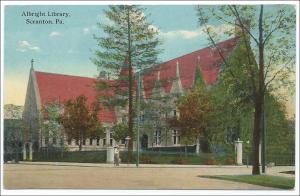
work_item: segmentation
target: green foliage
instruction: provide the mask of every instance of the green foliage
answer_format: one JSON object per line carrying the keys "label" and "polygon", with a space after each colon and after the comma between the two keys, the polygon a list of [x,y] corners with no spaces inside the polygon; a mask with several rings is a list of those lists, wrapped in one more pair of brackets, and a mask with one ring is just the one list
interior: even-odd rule
{"label": "green foliage", "polygon": [[[136,108],[134,98],[136,96],[133,92],[135,87],[134,80],[134,72],[140,71],[146,68],[151,67],[158,62],[157,57],[160,51],[156,48],[160,43],[158,36],[158,30],[147,21],[147,17],[144,13],[144,9],[136,5],[111,5],[108,10],[105,11],[106,18],[111,22],[107,24],[98,24],[103,31],[105,35],[100,37],[94,36],[100,48],[95,52],[96,58],[92,59],[93,63],[98,67],[100,71],[107,71],[114,79],[118,79],[118,84],[110,84],[110,88],[114,95],[105,100],[110,106],[120,106],[124,107],[126,102],[128,105],[128,128],[129,136],[133,139],[134,133],[134,120]],[[132,139],[129,141],[128,149],[132,152],[133,146]],[[121,101],[122,98],[125,101]]]}
{"label": "green foliage", "polygon": [[48,151],[33,152],[33,161],[41,162],[45,161],[46,162],[67,162],[86,163],[105,163],[106,161],[106,151],[67,151],[62,153],[60,150],[55,150],[54,148]]}
{"label": "green foliage", "polygon": [[197,65],[196,67],[195,78],[194,86],[196,86],[200,88],[201,89],[206,89],[206,85],[203,79],[202,73],[201,70],[201,65]]}
{"label": "green foliage", "polygon": [[129,135],[128,130],[128,125],[125,123],[119,123],[115,124],[112,128],[113,132],[113,138],[116,140],[114,141],[118,141],[124,139]]}
{"label": "green foliage", "polygon": [[81,150],[83,140],[89,137],[100,137],[103,133],[102,124],[98,118],[99,104],[95,103],[90,106],[87,103],[87,98],[83,95],[76,97],[76,100],[69,100],[65,103],[64,107],[65,111],[60,117],[60,121],[63,126],[68,139],[74,139],[79,141],[79,150]]}
{"label": "green foliage", "polygon": [[110,8],[105,11],[105,16],[111,23],[99,23],[98,26],[103,30],[106,35],[101,37],[94,36],[100,48],[95,53],[96,57],[92,59],[93,63],[98,66],[99,70],[104,70],[114,78],[119,78],[122,84],[117,84],[113,83],[109,84],[104,81],[99,81],[98,89],[102,90],[108,88],[119,96],[115,96],[119,101],[113,101],[112,97],[107,97],[106,101],[110,103],[111,106],[119,105],[124,106],[124,101],[120,101],[123,99],[128,101],[128,97],[131,92],[127,92],[133,85],[133,75],[130,75],[129,72],[133,73],[138,67],[143,68],[151,67],[157,63],[157,56],[160,51],[156,48],[160,43],[158,36],[158,30],[153,28],[153,26],[147,21],[147,17],[144,13],[144,9],[134,5],[116,5],[108,7]]}
{"label": "green foliage", "polygon": [[[135,5],[116,5],[108,7],[110,8],[104,12],[106,17],[111,22],[107,24],[101,23],[97,23],[107,36],[103,37],[95,37],[101,49],[96,52],[96,58],[92,61],[98,66],[114,73],[119,72],[124,65],[125,61],[128,57],[129,53],[131,53],[132,62],[133,66],[150,66],[156,63],[157,59],[158,51],[156,47],[159,43],[158,36],[158,31],[151,26],[151,23],[147,22],[147,16],[143,15],[145,10]],[[130,39],[131,47],[129,46],[128,39]]]}
{"label": "green foliage", "polygon": [[174,118],[169,121],[170,126],[176,128],[180,130],[181,137],[186,143],[190,141],[194,142],[196,138],[197,138],[201,135],[207,136],[207,130],[209,119],[213,112],[213,108],[210,101],[210,94],[206,91],[200,88],[201,87],[196,87],[192,92],[186,95],[179,98],[177,105],[180,114],[180,118]]}
{"label": "green foliage", "polygon": [[222,175],[218,176],[199,176],[202,177],[211,178],[224,180],[228,180],[233,181],[246,183],[258,185],[262,186],[278,188],[283,189],[293,189],[295,185],[295,180],[294,178],[290,178],[277,176],[261,175],[263,176],[255,175],[240,175],[236,176],[232,175],[233,176],[227,175]]}
{"label": "green foliage", "polygon": [[[64,140],[64,136],[63,127],[60,123],[59,120],[61,113],[62,109],[60,105],[55,103],[49,103],[43,107],[41,111],[41,115],[42,115],[45,117],[42,122],[41,125],[42,132],[42,136],[46,138],[52,138],[57,140],[59,139],[63,141]],[[51,147],[53,144],[48,142],[47,147]],[[64,142],[60,142],[60,146],[64,146]]]}
{"label": "green foliage", "polygon": [[4,145],[4,149],[5,161],[9,154],[13,154],[15,155],[14,158],[17,162],[18,160],[18,153],[22,152],[23,138],[24,135],[23,134],[26,128],[26,127],[23,121],[19,119],[4,119],[4,140],[3,138]]}

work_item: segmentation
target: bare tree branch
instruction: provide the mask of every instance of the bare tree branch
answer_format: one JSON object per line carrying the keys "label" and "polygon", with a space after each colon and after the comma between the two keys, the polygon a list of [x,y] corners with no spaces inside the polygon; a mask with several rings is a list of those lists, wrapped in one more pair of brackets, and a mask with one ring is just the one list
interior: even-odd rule
{"label": "bare tree branch", "polygon": [[232,12],[236,17],[238,20],[239,24],[235,24],[245,30],[253,39],[257,44],[259,44],[258,40],[257,40],[247,27],[245,27],[241,18],[238,11],[237,10],[235,5],[230,6],[229,4],[229,7]]}

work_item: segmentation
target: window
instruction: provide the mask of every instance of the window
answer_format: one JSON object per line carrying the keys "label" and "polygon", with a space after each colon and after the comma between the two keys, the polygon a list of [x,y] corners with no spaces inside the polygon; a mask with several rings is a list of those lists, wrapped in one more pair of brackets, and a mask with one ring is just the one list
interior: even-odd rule
{"label": "window", "polygon": [[68,138],[68,145],[71,145],[72,139],[70,138]]}
{"label": "window", "polygon": [[106,145],[106,139],[104,137],[103,141],[103,145]]}
{"label": "window", "polygon": [[49,141],[49,137],[46,137],[45,140],[45,145],[48,145]]}
{"label": "window", "polygon": [[100,142],[100,138],[97,138],[97,139],[96,143],[97,141],[96,145],[99,146]]}
{"label": "window", "polygon": [[154,132],[154,144],[156,145],[160,145],[161,141],[161,132],[162,131],[158,130]]}
{"label": "window", "polygon": [[86,145],[86,139],[83,139],[82,144],[82,145]]}
{"label": "window", "polygon": [[53,144],[55,145],[57,142],[56,138],[53,138],[52,141]]}
{"label": "window", "polygon": [[89,145],[93,145],[93,139],[91,137],[89,140]]}
{"label": "window", "polygon": [[177,111],[175,110],[177,109],[173,110],[174,117],[178,116],[177,115]]}
{"label": "window", "polygon": [[75,145],[79,145],[79,140],[77,138],[75,143],[77,144]]}
{"label": "window", "polygon": [[113,135],[111,131],[110,133],[110,144],[112,147],[113,143]]}
{"label": "window", "polygon": [[181,144],[180,143],[180,136],[178,131],[177,130],[173,130],[172,133],[173,145]]}
{"label": "window", "polygon": [[121,144],[125,144],[126,140],[125,139],[121,139]]}

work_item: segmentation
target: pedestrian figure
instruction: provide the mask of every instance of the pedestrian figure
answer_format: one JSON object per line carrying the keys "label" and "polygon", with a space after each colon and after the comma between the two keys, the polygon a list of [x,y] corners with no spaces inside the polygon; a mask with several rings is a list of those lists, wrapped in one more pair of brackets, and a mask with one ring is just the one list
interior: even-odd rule
{"label": "pedestrian figure", "polygon": [[114,147],[114,164],[115,166],[119,166],[119,146],[118,145]]}

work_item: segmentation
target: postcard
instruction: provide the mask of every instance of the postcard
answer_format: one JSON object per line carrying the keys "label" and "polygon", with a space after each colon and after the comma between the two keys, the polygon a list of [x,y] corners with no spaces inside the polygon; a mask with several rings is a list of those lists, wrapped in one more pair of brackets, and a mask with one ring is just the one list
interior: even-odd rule
{"label": "postcard", "polygon": [[297,115],[299,59],[299,27],[299,2],[260,2],[176,1],[172,2],[122,1],[79,1],[35,2],[4,1],[1,7],[1,74],[1,131],[2,137],[1,160],[2,190],[4,194],[134,194],[165,194],[167,190],[175,194],[277,194],[277,190],[287,195],[299,192],[297,167],[299,166],[298,149]]}

